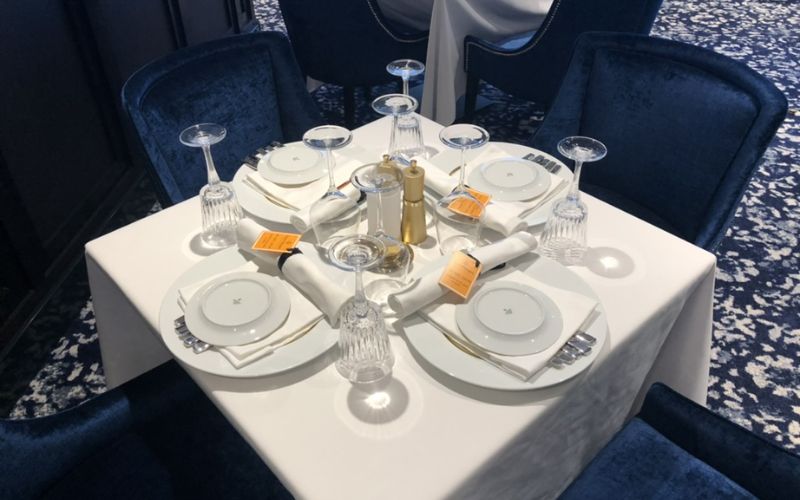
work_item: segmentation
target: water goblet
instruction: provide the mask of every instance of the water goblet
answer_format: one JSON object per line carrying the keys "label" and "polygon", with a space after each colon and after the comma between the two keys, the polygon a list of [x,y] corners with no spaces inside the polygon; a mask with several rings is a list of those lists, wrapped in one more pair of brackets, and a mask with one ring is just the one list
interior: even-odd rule
{"label": "water goblet", "polygon": [[327,248],[336,238],[353,234],[357,231],[361,215],[357,202],[349,197],[337,187],[334,178],[335,161],[332,151],[346,146],[352,141],[352,133],[347,129],[339,126],[329,125],[323,125],[308,130],[303,136],[302,140],[307,147],[323,152],[327,165],[329,184],[326,192],[323,197],[312,204],[309,213],[310,224],[314,233],[318,246]]}
{"label": "water goblet", "polygon": [[[366,292],[368,297],[373,301],[382,305],[386,304],[387,297],[392,293],[396,292],[407,285],[408,272],[412,258],[412,253],[410,247],[387,233],[383,223],[383,212],[386,199],[398,199],[387,195],[399,192],[403,179],[402,171],[394,167],[384,167],[385,163],[364,165],[352,173],[351,179],[352,185],[365,193],[376,196],[377,202],[376,227],[373,235],[381,241],[385,249],[383,257],[370,271],[388,276],[374,280],[367,285]],[[399,210],[399,206],[394,208]]]}
{"label": "water goblet", "polygon": [[484,129],[472,124],[457,124],[444,128],[440,133],[440,140],[449,147],[459,149],[461,153],[458,184],[452,192],[438,201],[435,208],[435,225],[441,254],[447,254],[460,250],[469,250],[477,246],[480,236],[484,207],[473,195],[468,192],[464,182],[466,166],[465,150],[481,147],[489,140],[489,133]]}
{"label": "water goblet", "polygon": [[583,163],[597,161],[605,157],[607,153],[605,145],[594,139],[582,136],[573,136],[562,139],[558,144],[558,151],[567,158],[572,159],[575,163],[574,176],[566,197],[556,202],[553,206],[552,212],[546,223],[541,239],[541,253],[564,264],[575,264],[580,263],[587,248],[586,235],[588,216],[588,211],[587,207],[580,198],[579,186],[580,176]]}
{"label": "water goblet", "polygon": [[372,106],[375,111],[383,115],[392,116],[392,126],[389,144],[389,154],[392,159],[408,165],[412,157],[425,154],[426,150],[422,141],[419,121],[413,112],[419,107],[416,99],[410,96],[402,94],[387,94],[377,98],[372,102]]}
{"label": "water goblet", "polygon": [[363,279],[363,271],[377,265],[383,256],[384,246],[380,239],[366,235],[353,235],[338,239],[328,248],[328,260],[341,269],[355,272],[355,294],[342,308],[340,315],[339,359],[335,363],[336,368],[342,376],[356,384],[369,384],[377,382],[391,374],[394,358],[386,329],[385,321],[380,306],[367,300],[364,292]]}
{"label": "water goblet", "polygon": [[180,143],[190,147],[198,147],[202,149],[206,165],[208,182],[199,193],[201,206],[202,222],[202,240],[205,245],[215,248],[222,248],[230,246],[236,243],[236,227],[243,214],[234,190],[227,182],[222,182],[217,173],[210,149],[212,145],[222,141],[226,135],[226,129],[221,125],[210,123],[201,123],[186,128],[179,135]]}

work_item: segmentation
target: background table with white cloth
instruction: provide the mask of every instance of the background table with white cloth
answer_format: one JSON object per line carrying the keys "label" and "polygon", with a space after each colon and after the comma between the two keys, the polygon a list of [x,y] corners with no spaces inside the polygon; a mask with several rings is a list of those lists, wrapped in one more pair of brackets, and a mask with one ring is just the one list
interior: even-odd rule
{"label": "background table with white cloth", "polygon": [[[638,404],[637,400],[654,380],[663,381],[702,404],[705,400],[710,356],[712,308],[715,262],[713,255],[589,196],[584,196],[590,212],[588,236],[589,246],[613,248],[631,257],[634,271],[620,278],[603,277],[582,266],[570,268],[594,289],[606,310],[609,330],[608,342],[591,368],[572,380],[540,391],[510,392],[482,389],[454,379],[427,363],[408,346],[401,329],[390,337],[396,360],[391,386],[397,405],[366,414],[353,404],[360,394],[332,366],[336,350],[300,368],[276,376],[248,379],[226,378],[187,368],[192,377],[297,498],[401,498],[547,498],[556,496],[608,440]],[[88,243],[86,254],[105,371],[112,387],[170,358],[158,332],[159,312],[164,296],[178,277],[204,257],[192,251],[200,228],[200,208],[196,197]],[[383,119],[354,131],[354,143],[380,151],[389,139],[389,120]],[[423,134],[432,145],[440,126],[423,118]]]}
{"label": "background table with white cloth", "polygon": [[463,68],[464,39],[468,34],[491,41],[499,41],[508,36],[538,29],[550,7],[553,0],[379,0],[379,5],[388,17],[408,24],[418,29],[428,29],[424,22],[425,13],[430,12],[430,32],[426,60],[426,69],[421,109],[423,115],[445,125],[451,124],[456,119],[456,102],[466,91],[466,74]]}

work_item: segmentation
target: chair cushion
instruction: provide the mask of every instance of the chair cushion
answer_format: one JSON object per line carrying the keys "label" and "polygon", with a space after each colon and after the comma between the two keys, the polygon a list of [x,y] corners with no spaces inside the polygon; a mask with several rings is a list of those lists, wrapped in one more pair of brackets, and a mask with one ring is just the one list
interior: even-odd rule
{"label": "chair cushion", "polygon": [[635,418],[609,443],[562,495],[561,499],[614,499],[618,500],[661,499],[752,499],[756,498],[736,483],[674,444],[640,419]]}

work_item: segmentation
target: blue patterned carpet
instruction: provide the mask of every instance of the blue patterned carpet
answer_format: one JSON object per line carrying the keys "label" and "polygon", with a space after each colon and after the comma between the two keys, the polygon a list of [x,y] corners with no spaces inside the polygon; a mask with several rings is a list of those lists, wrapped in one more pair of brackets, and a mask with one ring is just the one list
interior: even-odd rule
{"label": "blue patterned carpet", "polygon": [[[798,242],[800,235],[799,189],[800,177],[800,4],[796,1],[715,1],[665,0],[652,34],[705,47],[744,62],[776,83],[789,99],[789,114],[750,185],[728,235],[717,250],[718,262],[711,378],[709,382],[709,406],[718,413],[792,451],[800,450],[800,265]],[[48,414],[74,405],[105,388],[91,306],[82,268],[78,270],[9,358],[0,362],[0,410],[17,419]],[[530,140],[543,115],[533,105],[513,99],[493,89],[483,89],[494,103],[480,111],[476,121],[487,128],[496,140],[525,143]],[[342,121],[341,91],[334,87],[322,87],[314,95],[330,122]],[[152,207],[152,192],[145,182],[129,208],[111,229],[147,213]],[[257,14],[264,29],[284,30],[275,0],[256,0]],[[363,124],[373,117],[362,101],[356,118]]]}

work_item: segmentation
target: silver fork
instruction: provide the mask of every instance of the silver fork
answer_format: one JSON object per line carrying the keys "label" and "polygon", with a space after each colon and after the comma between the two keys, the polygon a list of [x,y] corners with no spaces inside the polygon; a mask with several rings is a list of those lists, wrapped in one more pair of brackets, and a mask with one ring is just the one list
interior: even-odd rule
{"label": "silver fork", "polygon": [[185,316],[179,316],[174,322],[175,331],[178,337],[183,343],[184,347],[192,349],[194,353],[198,354],[204,352],[213,346],[193,336],[186,325]]}

